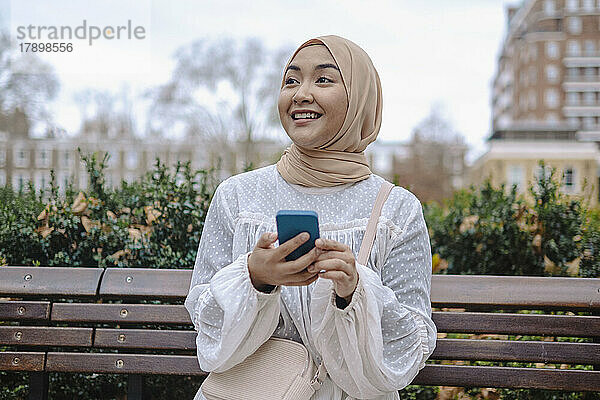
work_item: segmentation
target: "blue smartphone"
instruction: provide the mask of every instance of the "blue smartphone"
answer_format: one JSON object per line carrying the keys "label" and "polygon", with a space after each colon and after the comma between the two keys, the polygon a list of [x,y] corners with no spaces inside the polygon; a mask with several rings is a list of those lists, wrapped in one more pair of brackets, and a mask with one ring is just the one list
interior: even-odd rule
{"label": "blue smartphone", "polygon": [[276,220],[278,235],[279,246],[303,232],[308,232],[310,236],[309,240],[305,242],[284,258],[288,261],[295,260],[310,251],[315,245],[316,239],[320,237],[319,234],[318,215],[315,211],[305,210],[279,210],[276,215]]}

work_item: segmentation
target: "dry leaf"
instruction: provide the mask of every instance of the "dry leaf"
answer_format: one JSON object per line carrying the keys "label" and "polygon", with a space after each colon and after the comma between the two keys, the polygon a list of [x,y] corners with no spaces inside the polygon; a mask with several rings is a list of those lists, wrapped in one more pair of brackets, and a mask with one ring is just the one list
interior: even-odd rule
{"label": "dry leaf", "polygon": [[581,257],[578,257],[565,264],[568,268],[567,269],[568,273],[572,276],[578,276],[579,272],[579,266],[581,261]]}
{"label": "dry leaf", "polygon": [[90,233],[91,229],[95,227],[99,227],[100,225],[99,221],[93,220],[95,221],[90,220],[90,218],[86,216],[81,216],[80,218],[83,226],[87,233]]}
{"label": "dry leaf", "polygon": [[130,238],[136,242],[141,241],[142,237],[142,233],[140,230],[133,228],[128,228]]}
{"label": "dry leaf", "polygon": [[73,203],[71,207],[73,214],[77,215],[81,214],[86,210],[88,205],[83,192],[79,192]]}
{"label": "dry leaf", "polygon": [[112,254],[111,257],[117,260],[122,257],[130,254],[132,250],[128,249],[123,249],[125,250],[120,250]]}
{"label": "dry leaf", "polygon": [[107,217],[112,220],[115,221],[117,220],[117,216],[111,211],[109,209],[106,213]]}
{"label": "dry leaf", "polygon": [[46,219],[48,215],[47,210],[48,207],[47,207],[38,215],[37,220],[41,221],[42,220]]}
{"label": "dry leaf", "polygon": [[54,227],[43,226],[36,229],[37,234],[38,233],[43,237],[41,238],[46,238],[54,229]]}
{"label": "dry leaf", "polygon": [[146,220],[148,224],[150,224],[163,214],[162,213],[151,206],[144,206],[144,211],[146,215]]}

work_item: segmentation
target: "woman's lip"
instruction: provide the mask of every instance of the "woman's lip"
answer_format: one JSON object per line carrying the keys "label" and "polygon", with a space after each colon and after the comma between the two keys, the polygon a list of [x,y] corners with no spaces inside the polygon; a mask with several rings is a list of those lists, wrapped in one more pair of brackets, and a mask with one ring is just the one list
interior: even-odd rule
{"label": "woman's lip", "polygon": [[293,120],[295,125],[300,126],[302,126],[314,121],[316,121],[322,117],[322,116],[316,119],[312,119],[308,118],[304,119],[291,119]]}

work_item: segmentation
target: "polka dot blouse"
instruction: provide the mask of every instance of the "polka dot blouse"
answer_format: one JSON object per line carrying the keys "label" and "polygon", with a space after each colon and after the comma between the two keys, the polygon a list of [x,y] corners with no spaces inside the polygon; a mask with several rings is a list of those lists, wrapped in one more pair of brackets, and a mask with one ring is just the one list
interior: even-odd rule
{"label": "polka dot blouse", "polygon": [[[185,304],[197,332],[197,354],[201,370],[222,372],[241,362],[272,336],[290,339],[304,344],[317,365],[323,359],[328,373],[322,387],[313,395],[313,400],[380,399],[399,399],[397,391],[410,384],[435,348],[437,330],[431,318],[430,286],[432,270],[430,242],[420,202],[412,193],[398,186],[394,187],[382,209],[373,246],[366,265],[356,264],[359,277],[358,285],[349,305],[343,309],[337,307],[332,280],[320,278],[307,286],[276,286],[270,294],[256,290],[250,280],[246,259],[264,232],[277,232],[275,217],[277,211],[283,209],[313,210],[317,212],[321,237],[338,241],[349,246],[357,257],[375,199],[384,179],[374,174],[362,181],[333,187],[311,188],[288,183],[281,177],[274,164],[265,167],[230,177],[218,186],[208,212],[200,241],[189,291]],[[205,399],[200,388],[194,400]]]}

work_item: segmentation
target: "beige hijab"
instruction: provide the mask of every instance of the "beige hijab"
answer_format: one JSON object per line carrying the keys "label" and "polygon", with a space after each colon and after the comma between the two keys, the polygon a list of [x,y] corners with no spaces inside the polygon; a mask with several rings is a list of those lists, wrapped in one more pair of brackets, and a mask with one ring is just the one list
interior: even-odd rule
{"label": "beige hijab", "polygon": [[[381,126],[382,110],[382,91],[379,76],[366,52],[353,42],[335,35],[328,35],[311,39],[302,44],[294,53],[283,70],[285,71],[299,50],[311,44],[322,44],[326,46],[339,67],[348,98],[348,107],[342,127],[328,142],[317,148],[307,148],[293,143],[284,152],[276,167],[280,174],[287,182],[312,187],[326,187],[361,181],[368,178],[371,173],[364,151],[367,146],[376,139]],[[285,84],[284,77],[281,86]]]}

